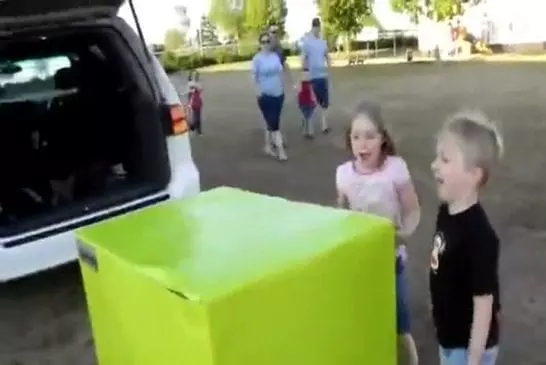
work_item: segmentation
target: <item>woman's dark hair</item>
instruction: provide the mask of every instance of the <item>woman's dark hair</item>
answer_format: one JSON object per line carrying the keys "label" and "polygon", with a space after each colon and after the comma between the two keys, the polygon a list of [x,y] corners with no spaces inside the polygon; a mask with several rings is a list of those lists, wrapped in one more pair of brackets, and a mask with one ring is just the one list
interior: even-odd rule
{"label": "woman's dark hair", "polygon": [[350,125],[346,129],[346,146],[349,151],[351,151],[351,134],[353,122],[358,118],[364,116],[373,124],[381,135],[383,139],[381,147],[381,152],[384,160],[384,157],[397,155],[394,143],[386,127],[379,104],[367,101],[361,101],[352,113]]}

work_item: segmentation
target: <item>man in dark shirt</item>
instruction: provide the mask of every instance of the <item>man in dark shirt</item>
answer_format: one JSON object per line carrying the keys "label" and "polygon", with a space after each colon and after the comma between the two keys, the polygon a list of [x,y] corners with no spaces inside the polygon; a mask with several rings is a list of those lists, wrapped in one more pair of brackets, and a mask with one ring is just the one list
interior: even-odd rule
{"label": "man in dark shirt", "polygon": [[484,117],[478,114],[467,113],[455,116],[446,123],[440,132],[437,144],[437,155],[432,167],[437,183],[438,196],[443,202],[439,209],[433,241],[429,277],[433,319],[440,348],[441,365],[494,365],[498,356],[499,324],[498,316],[500,311],[498,265],[499,257],[499,240],[478,200],[480,188],[486,184],[491,170],[502,154],[502,142],[494,125]]}

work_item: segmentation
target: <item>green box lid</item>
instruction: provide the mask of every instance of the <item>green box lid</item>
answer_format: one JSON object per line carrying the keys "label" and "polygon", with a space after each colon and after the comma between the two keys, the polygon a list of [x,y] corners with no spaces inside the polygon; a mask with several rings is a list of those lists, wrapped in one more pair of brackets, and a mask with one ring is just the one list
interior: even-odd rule
{"label": "green box lid", "polygon": [[166,287],[190,299],[206,302],[215,300],[240,288],[296,265],[302,265],[358,238],[365,237],[367,233],[376,235],[381,231],[388,237],[393,234],[393,227],[386,219],[312,204],[296,202],[226,187],[220,187],[183,200],[172,200],[83,228],[77,231],[78,239],[95,250],[99,259],[98,266],[100,271],[100,255],[113,255],[140,272],[153,278]]}

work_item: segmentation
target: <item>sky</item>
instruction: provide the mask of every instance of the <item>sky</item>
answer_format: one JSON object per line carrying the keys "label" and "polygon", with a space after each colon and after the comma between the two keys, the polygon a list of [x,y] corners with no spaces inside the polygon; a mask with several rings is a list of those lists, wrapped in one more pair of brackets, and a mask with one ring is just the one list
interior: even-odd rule
{"label": "sky", "polygon": [[[162,43],[166,30],[170,28],[177,27],[177,17],[173,9],[175,5],[185,5],[188,10],[188,14],[191,20],[193,29],[189,32],[194,32],[201,16],[208,13],[211,0],[134,0],[135,7],[145,38],[148,43]],[[316,9],[314,4],[314,0],[287,0],[287,6],[289,9],[286,25],[287,31],[291,37],[298,38],[309,29],[311,20],[316,14]],[[134,26],[129,6],[126,3],[120,10],[120,16],[124,18],[130,24]]]}

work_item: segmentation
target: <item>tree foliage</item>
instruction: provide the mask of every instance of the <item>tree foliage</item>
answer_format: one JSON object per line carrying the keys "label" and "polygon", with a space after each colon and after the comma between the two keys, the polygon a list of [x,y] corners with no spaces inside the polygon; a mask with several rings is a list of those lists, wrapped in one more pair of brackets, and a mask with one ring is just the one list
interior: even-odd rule
{"label": "tree foliage", "polygon": [[165,49],[168,51],[175,51],[180,49],[185,45],[186,41],[185,36],[180,30],[176,29],[173,28],[166,31],[164,41]]}
{"label": "tree foliage", "polygon": [[[211,4],[208,18],[230,37],[239,39],[246,38],[253,38],[266,29],[268,25],[274,23],[278,25],[283,36],[285,29],[285,22],[288,11],[287,9],[286,0],[211,0]],[[238,6],[234,7],[235,2]]]}
{"label": "tree foliage", "polygon": [[218,30],[216,26],[207,16],[203,15],[200,21],[200,26],[197,31],[196,38],[197,44],[202,47],[216,46],[220,44],[218,33]]}
{"label": "tree foliage", "polygon": [[285,32],[285,24],[288,11],[286,3],[286,0],[267,0],[268,4],[267,23],[265,24],[276,24],[279,28],[279,35],[284,38]]}
{"label": "tree foliage", "polygon": [[[405,14],[409,15],[412,19],[412,21],[417,22],[420,14],[424,13],[425,6],[422,6],[423,2],[422,0],[391,0],[391,5],[394,11]],[[425,0],[425,3],[429,2]]]}
{"label": "tree foliage", "polygon": [[258,35],[265,30],[268,24],[268,19],[269,1],[261,0],[245,0],[244,7],[244,26],[245,32],[250,33],[249,35]]}
{"label": "tree foliage", "polygon": [[421,0],[391,0],[391,5],[395,11],[410,15],[414,21],[417,21],[419,15],[425,15],[430,18],[440,21],[451,18],[455,15],[460,13],[462,0],[425,0],[424,2]]}
{"label": "tree foliage", "polygon": [[332,38],[335,44],[335,39],[339,36],[339,32],[335,29],[333,27],[330,21],[331,16],[330,11],[331,8],[329,0],[315,0],[315,4],[316,4],[319,16],[322,20],[323,34],[328,43],[331,44]]}
{"label": "tree foliage", "polygon": [[191,20],[189,16],[188,15],[187,7],[184,5],[176,5],[175,7],[174,5],[174,10],[178,18],[178,23],[183,33],[187,33],[191,26]]}
{"label": "tree foliage", "polygon": [[433,0],[430,7],[432,15],[438,20],[443,20],[452,18],[455,15],[459,14],[461,10],[461,6],[462,0]]}
{"label": "tree foliage", "polygon": [[220,29],[228,35],[228,37],[241,38],[244,32],[244,6],[241,8],[233,8],[233,0],[211,0],[211,3],[208,18]]}
{"label": "tree foliage", "polygon": [[330,42],[340,36],[344,36],[347,42],[361,31],[366,21],[372,14],[372,0],[315,0],[323,25],[323,30],[325,37]]}

